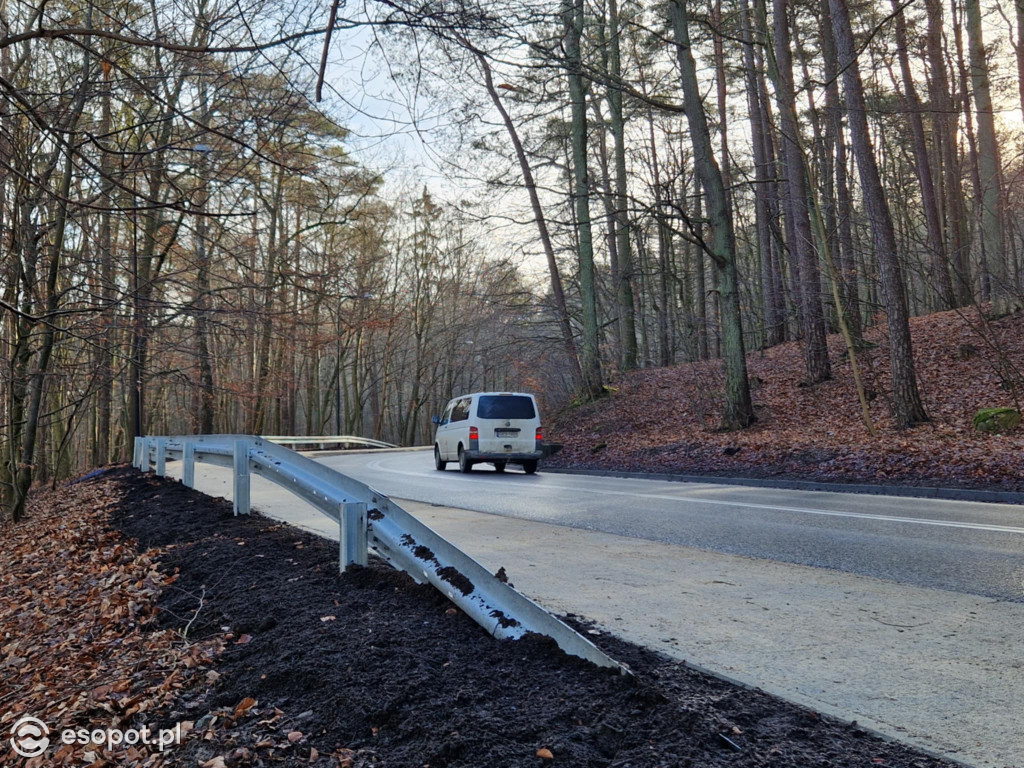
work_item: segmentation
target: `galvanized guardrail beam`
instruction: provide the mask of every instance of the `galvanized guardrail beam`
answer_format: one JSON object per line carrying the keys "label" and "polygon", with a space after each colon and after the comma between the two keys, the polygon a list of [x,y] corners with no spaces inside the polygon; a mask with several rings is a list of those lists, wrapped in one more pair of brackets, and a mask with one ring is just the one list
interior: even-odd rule
{"label": "galvanized guardrail beam", "polygon": [[194,462],[205,462],[233,469],[235,514],[250,513],[250,474],[257,474],[295,494],[338,523],[340,536],[339,551],[341,570],[366,565],[369,548],[397,569],[407,572],[416,582],[432,584],[494,637],[514,640],[532,632],[552,638],[564,652],[622,672],[628,671],[583,636],[488,571],[484,567],[385,496],[355,480],[265,438],[243,435],[205,436],[155,437],[135,438],[135,467],[146,472],[155,460],[157,473],[164,475],[166,460],[183,459],[183,483],[194,487]]}
{"label": "galvanized guardrail beam", "polygon": [[339,435],[337,436],[262,436],[262,439],[281,445],[319,445],[336,444],[359,445],[374,448],[394,448],[399,446],[394,444],[369,438],[347,435]]}

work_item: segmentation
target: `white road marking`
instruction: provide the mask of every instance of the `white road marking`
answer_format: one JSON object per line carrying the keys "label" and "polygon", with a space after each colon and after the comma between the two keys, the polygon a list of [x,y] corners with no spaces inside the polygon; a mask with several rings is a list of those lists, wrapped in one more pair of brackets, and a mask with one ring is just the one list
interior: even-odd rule
{"label": "white road marking", "polygon": [[[623,496],[699,504],[739,507],[822,516],[852,518],[888,522],[913,524],[1024,535],[1024,527],[1019,527],[936,519],[895,516],[877,514],[795,507],[738,501],[713,500],[657,494],[566,486],[562,486],[545,482],[544,488],[548,489],[590,494]],[[393,469],[382,466],[382,460],[367,463],[367,468],[388,473],[421,478],[430,478],[431,474],[423,472],[415,472]],[[478,476],[473,481],[478,481],[484,477]],[[459,478],[467,480],[471,478]]]}

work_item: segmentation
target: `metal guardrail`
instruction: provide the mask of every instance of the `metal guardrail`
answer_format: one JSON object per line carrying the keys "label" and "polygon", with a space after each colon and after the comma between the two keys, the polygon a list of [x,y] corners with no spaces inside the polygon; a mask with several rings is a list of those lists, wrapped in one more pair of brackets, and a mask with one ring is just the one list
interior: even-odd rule
{"label": "metal guardrail", "polygon": [[167,460],[183,460],[182,483],[194,488],[196,461],[232,468],[234,514],[247,514],[251,511],[250,480],[253,472],[298,496],[339,524],[341,572],[353,566],[366,566],[370,548],[392,566],[409,574],[417,583],[431,583],[493,636],[502,639],[517,639],[531,632],[551,637],[565,653],[587,659],[596,665],[629,671],[580,634],[486,570],[480,564],[382,494],[360,482],[265,438],[243,435],[214,435],[210,436],[136,437],[133,466],[147,472],[153,464],[157,475],[165,476]]}
{"label": "metal guardrail", "polygon": [[391,443],[357,436],[341,435],[339,436],[262,436],[262,439],[281,445],[317,445],[321,446],[330,444],[353,445],[375,448],[395,448],[399,446]]}

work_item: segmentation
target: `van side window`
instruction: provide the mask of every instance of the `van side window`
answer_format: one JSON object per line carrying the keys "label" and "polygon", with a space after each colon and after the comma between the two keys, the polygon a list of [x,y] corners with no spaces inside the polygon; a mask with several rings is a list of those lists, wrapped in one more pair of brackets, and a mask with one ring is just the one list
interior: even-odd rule
{"label": "van side window", "polygon": [[448,424],[451,420],[451,416],[454,405],[454,403],[450,403],[446,408],[442,417],[440,420],[440,425]]}
{"label": "van side window", "polygon": [[451,414],[451,421],[454,422],[468,420],[471,402],[471,398],[464,398],[456,401]]}

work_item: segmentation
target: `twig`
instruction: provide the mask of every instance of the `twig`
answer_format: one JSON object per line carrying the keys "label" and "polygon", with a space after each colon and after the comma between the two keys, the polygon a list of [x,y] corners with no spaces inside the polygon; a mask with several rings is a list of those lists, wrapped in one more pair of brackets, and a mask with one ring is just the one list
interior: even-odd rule
{"label": "twig", "polygon": [[192,617],[181,632],[182,637],[187,643],[188,637],[188,633],[193,623],[194,623],[205,604],[205,599],[206,589],[204,585],[199,598],[199,603]]}

